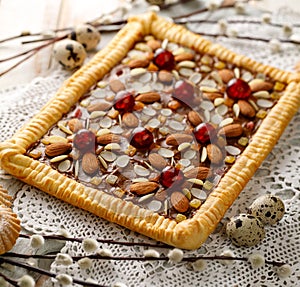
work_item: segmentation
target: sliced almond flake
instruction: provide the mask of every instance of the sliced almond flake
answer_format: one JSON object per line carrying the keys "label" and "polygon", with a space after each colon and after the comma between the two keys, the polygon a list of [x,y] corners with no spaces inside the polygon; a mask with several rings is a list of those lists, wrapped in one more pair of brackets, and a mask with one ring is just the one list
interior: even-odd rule
{"label": "sliced almond flake", "polygon": [[192,61],[188,61],[188,60],[186,61],[182,61],[178,63],[178,67],[183,68],[190,68],[192,69],[196,67],[196,63]]}
{"label": "sliced almond flake", "polygon": [[64,143],[68,143],[68,139],[65,138],[61,136],[57,136],[53,135],[55,136],[46,136],[41,140],[43,144],[48,144],[61,142]]}
{"label": "sliced almond flake", "polygon": [[105,145],[104,149],[107,150],[120,150],[121,148],[121,146],[117,143],[110,143],[106,145]]}
{"label": "sliced almond flake", "polygon": [[264,81],[266,80],[266,75],[262,73],[258,73],[256,76],[256,78]]}
{"label": "sliced almond flake", "polygon": [[183,131],[185,129],[185,125],[184,125],[181,123],[177,121],[173,120],[171,120],[171,122],[170,120],[168,124],[169,126],[169,127],[176,131]]}
{"label": "sliced almond flake", "polygon": [[205,122],[209,122],[211,118],[210,111],[206,110],[204,110],[204,120]]}
{"label": "sliced almond flake", "polygon": [[203,186],[201,185],[203,185],[203,181],[199,179],[195,178],[191,178],[186,181],[199,185]]}
{"label": "sliced almond flake", "polygon": [[216,88],[208,86],[200,86],[200,90],[203,92],[212,93],[218,92],[220,91]]}
{"label": "sliced almond flake", "polygon": [[148,116],[155,116],[156,115],[156,111],[153,109],[146,106],[146,107],[143,108],[143,113]]}
{"label": "sliced almond flake", "polygon": [[79,161],[77,160],[74,165],[74,174],[75,178],[77,178],[79,173]]}
{"label": "sliced almond flake", "polygon": [[156,110],[161,110],[162,108],[162,104],[158,102],[156,102],[152,104],[152,107]]}
{"label": "sliced almond flake", "polygon": [[146,123],[152,118],[150,116],[143,114],[141,114],[140,116],[140,120],[142,123]]}
{"label": "sliced almond flake", "polygon": [[102,182],[102,178],[100,177],[94,176],[96,177],[92,177],[90,181],[90,183],[92,183],[94,185],[100,185]]}
{"label": "sliced almond flake", "polygon": [[165,108],[161,110],[161,113],[162,115],[167,117],[172,115],[173,113],[171,109]]}
{"label": "sliced almond flake", "polygon": [[252,105],[252,106],[257,112],[259,109],[259,108],[256,103],[252,100],[247,101]]}
{"label": "sliced almond flake", "polygon": [[136,165],[138,164],[134,165],[134,172],[139,176],[145,176],[145,177],[150,175],[150,171],[144,167],[140,165]]}
{"label": "sliced almond flake", "polygon": [[168,211],[169,205],[168,200],[165,200],[164,203],[164,212],[167,216],[168,213]]}
{"label": "sliced almond flake", "polygon": [[190,190],[186,188],[184,188],[183,187],[182,192],[190,201],[192,197],[191,194]]}
{"label": "sliced almond flake", "polygon": [[222,122],[223,118],[222,116],[218,114],[215,114],[211,116],[211,122],[214,124],[218,125]]}
{"label": "sliced almond flake", "polygon": [[211,111],[215,108],[214,104],[210,101],[202,101],[200,105],[201,108],[205,110]]}
{"label": "sliced almond flake", "polygon": [[159,153],[162,157],[169,158],[170,158],[174,156],[174,152],[172,150],[164,148],[160,148],[158,151],[158,155]]}
{"label": "sliced almond flake", "polygon": [[109,162],[112,162],[116,160],[117,159],[117,155],[115,153],[105,150],[106,151],[102,151],[100,154],[103,159]]}
{"label": "sliced almond flake", "polygon": [[60,172],[64,172],[68,171],[71,166],[71,162],[70,160],[66,160],[59,163],[61,164],[58,165],[58,169]]}
{"label": "sliced almond flake", "polygon": [[132,84],[132,89],[136,91],[141,90],[143,88],[144,84],[140,82],[136,81],[135,80]]}
{"label": "sliced almond flake", "polygon": [[239,105],[236,103],[233,105],[233,110],[235,117],[239,117],[240,109]]}
{"label": "sliced almond flake", "polygon": [[145,84],[146,83],[150,82],[152,78],[152,74],[149,72],[147,73],[146,73],[140,76],[139,79],[140,82]]}
{"label": "sliced almond flake", "polygon": [[88,98],[83,100],[80,102],[81,107],[82,106],[83,107],[87,107],[90,103],[90,99]]}
{"label": "sliced almond flake", "polygon": [[201,80],[202,79],[202,75],[199,73],[194,73],[190,75],[189,80],[195,84],[198,84]]}
{"label": "sliced almond flake", "polygon": [[179,48],[175,50],[172,52],[174,56],[180,55],[181,54],[185,52],[185,49],[183,47],[179,47]]}
{"label": "sliced almond flake", "polygon": [[200,160],[202,162],[204,162],[207,158],[207,150],[205,146],[202,148],[202,150]]}
{"label": "sliced almond flake", "polygon": [[108,166],[106,162],[102,156],[100,155],[99,154],[98,158],[103,167],[106,169],[108,168]]}
{"label": "sliced almond flake", "polygon": [[156,212],[160,210],[162,206],[162,203],[160,201],[156,200],[152,200],[148,205],[148,208],[153,211]]}
{"label": "sliced almond flake", "polygon": [[267,91],[260,91],[253,93],[253,97],[254,96],[258,98],[268,99],[272,97],[271,96],[269,92]]}
{"label": "sliced almond flake", "polygon": [[65,123],[61,122],[58,122],[57,126],[58,126],[60,130],[69,135],[72,135],[73,133],[70,129],[65,126]]}
{"label": "sliced almond flake", "polygon": [[236,78],[240,78],[240,69],[236,67],[236,69],[235,67],[233,71]]}
{"label": "sliced almond flake", "polygon": [[[108,84],[108,82],[104,81],[100,81],[97,83],[97,87],[101,89],[107,88],[106,87]],[[98,89],[95,89],[97,90],[94,90],[95,93]]]}
{"label": "sliced almond flake", "polygon": [[185,173],[189,171],[195,167],[192,165],[190,166],[189,166],[183,170],[183,173]]}
{"label": "sliced almond flake", "polygon": [[148,162],[144,162],[144,163],[150,170],[154,171],[154,169]]}
{"label": "sliced almond flake", "polygon": [[178,49],[178,44],[177,44],[173,42],[168,42],[167,47],[168,50],[170,51],[174,51],[174,50]]}
{"label": "sliced almond flake", "polygon": [[174,116],[174,120],[179,121],[177,122],[182,122],[184,120],[185,116],[180,114],[175,114]]}
{"label": "sliced almond flake", "polygon": [[247,71],[243,73],[241,78],[245,81],[248,82],[252,80],[253,79],[253,75],[249,72]]}
{"label": "sliced almond flake", "polygon": [[91,92],[91,96],[98,99],[104,99],[107,95],[107,91],[104,89],[95,89],[97,90],[94,90]]}
{"label": "sliced almond flake", "polygon": [[226,146],[225,145],[225,150],[230,154],[236,156],[240,154],[241,152],[242,151],[238,148],[234,146],[230,145]]}
{"label": "sliced almond flake", "polygon": [[182,151],[190,147],[192,145],[190,143],[186,142],[182,143],[178,146],[178,151]]}
{"label": "sliced almond flake", "polygon": [[148,182],[149,180],[147,178],[142,177],[138,178],[132,179],[132,183],[133,183]]}
{"label": "sliced almond flake", "polygon": [[93,111],[90,115],[90,119],[94,119],[100,117],[102,117],[106,115],[106,112],[102,111]]}
{"label": "sliced almond flake", "polygon": [[154,196],[154,193],[149,193],[151,194],[147,194],[143,196],[138,199],[138,203],[139,201],[140,203],[145,201],[148,200]]}
{"label": "sliced almond flake", "polygon": [[163,84],[159,82],[156,82],[151,84],[152,89],[158,91],[162,91],[164,89],[164,85]]}
{"label": "sliced almond flake", "polygon": [[141,94],[151,92],[152,90],[152,89],[151,85],[145,84],[144,83],[143,87],[141,87],[138,91],[137,89],[137,93]]}
{"label": "sliced almond flake", "polygon": [[200,71],[207,73],[211,72],[212,68],[209,66],[205,65],[201,65],[200,67]]}
{"label": "sliced almond flake", "polygon": [[149,127],[154,128],[158,128],[161,124],[161,123],[158,119],[154,118],[155,119],[151,119],[147,124]]}
{"label": "sliced almond flake", "polygon": [[180,79],[180,75],[179,75],[178,71],[174,70],[172,70],[172,73],[175,79],[175,80],[179,80]]}
{"label": "sliced almond flake", "polygon": [[112,132],[108,129],[100,129],[99,131],[98,129],[96,136],[107,135],[105,134],[109,134]]}
{"label": "sliced almond flake", "polygon": [[180,75],[186,77],[190,77],[194,72],[194,70],[189,68],[180,68],[178,72],[179,72]]}
{"label": "sliced almond flake", "polygon": [[147,72],[148,71],[144,68],[135,68],[130,71],[130,76],[135,77],[139,77]]}
{"label": "sliced almond flake", "polygon": [[219,106],[224,103],[225,99],[224,101],[224,98],[216,98],[214,101],[214,106],[217,106],[215,107]]}
{"label": "sliced almond flake", "polygon": [[222,116],[226,115],[228,111],[228,106],[224,105],[226,104],[222,104],[216,108],[216,113],[217,113]]}
{"label": "sliced almond flake", "polygon": [[88,129],[89,129],[90,125],[90,120],[91,119],[87,118],[85,124],[85,128]]}
{"label": "sliced almond flake", "polygon": [[61,156],[57,156],[51,159],[50,162],[53,163],[62,161],[68,158],[68,155],[59,155]]}
{"label": "sliced almond flake", "polygon": [[203,188],[209,191],[214,187],[214,184],[211,182],[207,180],[204,182]]}
{"label": "sliced almond flake", "polygon": [[188,167],[191,163],[189,159],[180,159],[178,162],[181,166],[186,167]]}
{"label": "sliced almond flake", "polygon": [[212,71],[210,75],[211,75],[211,76],[219,85],[223,85],[223,82],[221,77],[219,73],[215,71]]}
{"label": "sliced almond flake", "polygon": [[168,41],[169,43],[168,39],[164,39],[161,45],[162,50],[163,49],[166,49],[168,45]]}
{"label": "sliced almond flake", "polygon": [[233,118],[230,117],[225,119],[219,124],[219,127],[223,127],[232,123],[233,123],[234,119],[233,121]]}
{"label": "sliced almond flake", "polygon": [[168,134],[169,134],[170,130],[166,127],[163,127],[159,128],[159,133],[164,136]]}
{"label": "sliced almond flake", "polygon": [[122,128],[119,126],[114,126],[110,128],[111,133],[118,134],[122,134],[124,132],[123,128]]}
{"label": "sliced almond flake", "polygon": [[206,192],[201,189],[197,188],[191,188],[191,194],[195,197],[201,200],[201,201],[205,201],[207,197],[207,196]]}
{"label": "sliced almond flake", "polygon": [[109,174],[106,179],[106,182],[111,185],[113,185],[117,182],[118,178],[118,176],[111,174]]}
{"label": "sliced almond flake", "polygon": [[130,50],[127,54],[129,57],[130,58],[135,58],[133,59],[142,58],[145,56],[145,53],[142,51],[134,49]]}
{"label": "sliced almond flake", "polygon": [[257,105],[262,108],[270,108],[272,107],[274,103],[272,101],[264,99],[258,99],[257,101]]}
{"label": "sliced almond flake", "polygon": [[195,158],[197,154],[195,150],[189,150],[185,152],[184,151],[183,158],[188,159],[190,160]]}
{"label": "sliced almond flake", "polygon": [[205,80],[201,81],[200,86],[204,86],[208,87],[215,88],[217,87],[217,83],[213,80],[209,79],[203,79]]}
{"label": "sliced almond flake", "polygon": [[135,46],[134,48],[137,50],[144,51],[142,52],[147,52],[151,53],[152,51],[152,50],[147,44],[142,42],[138,42]]}

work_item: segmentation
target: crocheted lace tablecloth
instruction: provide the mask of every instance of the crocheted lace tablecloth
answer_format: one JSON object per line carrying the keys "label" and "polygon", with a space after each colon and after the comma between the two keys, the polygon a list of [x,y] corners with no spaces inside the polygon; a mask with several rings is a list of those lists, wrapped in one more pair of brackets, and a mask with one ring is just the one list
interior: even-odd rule
{"label": "crocheted lace tablecloth", "polygon": [[[230,266],[225,266],[216,261],[209,261],[204,271],[194,271],[188,263],[172,264],[168,262],[158,261],[95,261],[89,270],[81,270],[76,263],[66,267],[52,263],[51,272],[67,273],[75,278],[87,279],[92,278],[101,284],[111,286],[117,282],[122,282],[128,286],[211,286],[277,286],[299,286],[300,278],[300,226],[299,222],[300,198],[300,112],[291,121],[278,143],[223,219],[219,227],[201,248],[195,251],[185,251],[185,255],[217,255],[226,249],[231,249],[236,256],[247,256],[255,251],[263,254],[267,260],[285,261],[292,266],[293,274],[285,279],[279,279],[272,266],[266,265],[258,269],[252,269],[247,262],[235,262]],[[1,171],[0,182],[15,197],[13,208],[21,220],[24,230],[40,234],[55,234],[61,229],[67,230],[72,237],[86,237],[112,239],[123,241],[154,242],[152,240],[69,205],[15,179]],[[53,95],[69,74],[65,72],[59,71],[50,77],[36,79],[27,86],[9,88],[0,92],[1,103],[0,108],[1,141],[8,138],[43,106]],[[225,235],[223,227],[228,218],[242,212],[259,196],[267,193],[276,194],[284,200],[286,208],[285,216],[277,225],[266,228],[266,237],[260,245],[249,248],[239,248],[232,245]],[[238,52],[245,54],[259,61],[288,70],[292,70],[296,62],[300,61],[299,46],[288,43],[282,43],[280,52],[272,53],[268,43],[254,40],[240,40],[232,38],[220,37],[214,40]],[[253,35],[260,37],[283,38],[282,29],[261,24],[243,23],[230,26],[238,31],[240,35]],[[109,248],[115,256],[141,256],[145,248],[103,244],[100,248]],[[290,11],[283,10],[272,17],[278,23],[294,21],[300,23],[300,16]],[[74,255],[84,254],[80,244],[67,242],[61,251]],[[218,26],[214,24],[193,25],[189,28],[199,31],[217,31]],[[50,286],[58,284],[49,280],[44,284]],[[240,19],[245,16],[234,16],[230,19]],[[300,28],[294,28],[294,33],[300,33]],[[168,250],[161,249],[160,252],[167,254]]]}

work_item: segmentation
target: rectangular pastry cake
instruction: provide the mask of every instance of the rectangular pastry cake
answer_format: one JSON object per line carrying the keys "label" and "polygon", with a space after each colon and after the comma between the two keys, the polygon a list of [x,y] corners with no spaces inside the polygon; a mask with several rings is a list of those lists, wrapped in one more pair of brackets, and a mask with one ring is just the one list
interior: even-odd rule
{"label": "rectangular pastry cake", "polygon": [[300,101],[300,75],[280,70],[257,62],[245,56],[237,54],[153,13],[131,17],[125,27],[120,30],[107,47],[98,52],[92,60],[73,74],[39,113],[10,139],[0,144],[1,167],[19,179],[71,204],[157,240],[181,248],[194,249],[200,246],[214,229],[276,143],[286,126],[298,109]]}

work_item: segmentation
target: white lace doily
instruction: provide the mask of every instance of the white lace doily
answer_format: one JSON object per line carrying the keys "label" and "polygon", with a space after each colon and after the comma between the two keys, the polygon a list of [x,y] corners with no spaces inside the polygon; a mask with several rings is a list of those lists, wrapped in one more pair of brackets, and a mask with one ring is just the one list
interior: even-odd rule
{"label": "white lace doily", "polygon": [[[130,286],[170,286],[174,287],[185,286],[229,286],[247,286],[251,287],[266,286],[299,286],[300,274],[300,226],[299,222],[300,198],[300,112],[293,119],[276,146],[228,212],[217,230],[198,251],[185,251],[185,255],[195,255],[199,254],[214,255],[218,254],[225,249],[231,249],[238,256],[246,256],[254,252],[262,253],[267,260],[285,261],[292,266],[293,274],[286,279],[279,279],[272,266],[268,265],[258,269],[252,269],[247,262],[236,262],[231,266],[224,266],[216,261],[209,261],[206,269],[201,272],[194,271],[187,263],[172,264],[160,261],[141,262],[137,261],[98,261],[93,263],[93,267],[85,271],[79,269],[78,265],[74,264],[68,267],[64,267],[52,264],[51,271],[58,273],[67,273],[75,278],[87,279],[92,278],[103,285],[111,286],[116,282],[122,282]],[[1,172],[0,177],[0,182],[15,198],[13,208],[20,218],[24,229],[35,233],[50,234],[56,233],[60,229],[65,229],[74,237],[89,237],[130,241],[153,242],[152,240],[104,220],[84,211],[64,203],[36,189],[24,184]],[[266,237],[260,245],[250,248],[242,248],[234,247],[224,234],[222,227],[228,218],[242,212],[260,195],[267,193],[279,195],[284,201],[286,206],[286,213],[283,219],[276,225],[266,229]],[[1,127],[0,141],[7,139],[22,125],[43,106],[59,87],[67,76],[66,72],[59,72],[51,77],[37,79],[25,87],[15,87],[1,91],[0,119]],[[263,62],[284,69],[292,70],[295,63],[300,60],[299,47],[291,44],[282,44],[282,51],[272,55],[268,43],[246,40],[240,41],[236,39],[219,37],[218,41],[230,48]],[[143,247],[127,247],[115,245],[102,245],[101,248],[110,248],[114,255],[133,256],[142,256]],[[237,24],[233,26],[241,33],[253,34],[257,35],[257,24]],[[84,254],[81,245],[74,243],[67,243],[62,251],[74,255]],[[268,28],[268,35],[283,37],[279,28]],[[287,20],[290,14],[284,11],[285,19],[282,14],[274,15],[274,19]],[[47,285],[56,285],[49,280]],[[208,28],[202,25],[199,30]],[[266,36],[266,30],[261,32]],[[160,250],[166,254],[167,250]]]}

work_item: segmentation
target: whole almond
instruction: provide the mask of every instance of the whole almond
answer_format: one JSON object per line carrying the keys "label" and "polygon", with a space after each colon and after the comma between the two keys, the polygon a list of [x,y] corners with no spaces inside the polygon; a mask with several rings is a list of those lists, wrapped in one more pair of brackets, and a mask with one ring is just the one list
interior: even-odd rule
{"label": "whole almond", "polygon": [[97,143],[103,145],[105,145],[111,143],[119,143],[121,139],[119,135],[111,134],[112,133],[108,134],[104,134],[99,136],[97,136]]}
{"label": "whole almond", "polygon": [[245,116],[250,118],[255,116],[256,114],[256,112],[252,105],[248,102],[244,100],[239,100],[238,103],[240,109],[240,113]]}
{"label": "whole almond", "polygon": [[254,79],[249,83],[250,89],[251,87],[252,92],[265,91],[271,90],[273,88],[273,84],[269,82],[264,81],[260,79]]}
{"label": "whole almond", "polygon": [[233,71],[228,69],[223,69],[218,72],[221,78],[224,83],[227,83],[235,76]]}
{"label": "whole almond", "polygon": [[116,79],[112,80],[111,80],[109,84],[111,90],[116,93],[120,91],[125,90],[125,86],[120,80]]}
{"label": "whole almond", "polygon": [[189,207],[189,201],[185,196],[185,195],[180,192],[176,191],[172,193],[171,196],[170,201],[171,199],[171,203],[175,210],[181,213],[183,213],[187,211]]}
{"label": "whole almond", "polygon": [[57,156],[62,155],[71,151],[72,146],[70,143],[58,142],[57,143],[53,143],[46,146],[45,153],[46,155],[50,157],[54,157]]}
{"label": "whole almond", "polygon": [[218,164],[223,160],[223,156],[222,152],[219,147],[213,144],[209,144],[207,147],[207,155],[212,164]]}
{"label": "whole almond", "polygon": [[122,118],[122,122],[128,127],[129,127],[133,128],[138,126],[139,124],[139,119],[132,113],[126,112],[128,113],[123,114]]}
{"label": "whole almond", "polygon": [[239,125],[238,123],[236,124],[232,124],[224,126],[219,132],[218,134],[221,135],[225,135],[225,136],[230,138],[231,137],[237,137],[243,134],[243,128],[240,123]]}
{"label": "whole almond", "polygon": [[148,41],[147,40],[147,45],[154,51],[157,49],[161,47],[161,42],[157,40],[153,39],[152,39]]}
{"label": "whole almond", "polygon": [[167,164],[166,160],[160,155],[157,153],[151,153],[148,158],[149,158],[150,164],[155,168],[159,170],[161,170],[165,168]]}
{"label": "whole almond", "polygon": [[170,83],[172,82],[174,77],[173,74],[167,71],[163,70],[161,70],[160,72],[159,70],[158,76],[158,80],[161,82],[166,83]]}
{"label": "whole almond", "polygon": [[167,191],[165,189],[161,189],[156,192],[154,197],[156,197],[154,198],[160,201],[163,201],[167,199],[168,195]]}
{"label": "whole almond", "polygon": [[137,95],[139,96],[136,96],[135,100],[138,101],[145,103],[152,103],[158,101],[160,101],[160,94],[156,92],[146,92],[148,93],[144,93]]}
{"label": "whole almond", "polygon": [[223,95],[221,93],[215,92],[208,93],[204,92],[203,95],[203,97],[206,99],[210,99],[208,100],[213,101],[217,98],[223,98]]}
{"label": "whole almond", "polygon": [[176,62],[186,61],[190,61],[194,59],[194,54],[192,53],[186,52],[182,52],[184,53],[181,53],[177,55],[174,57]]}
{"label": "whole almond", "polygon": [[166,144],[174,146],[177,146],[181,144],[181,143],[190,142],[193,140],[193,136],[192,135],[184,134],[172,134],[168,136],[167,136],[166,140]]}
{"label": "whole almond", "polygon": [[130,187],[130,191],[133,193],[140,195],[144,195],[155,191],[159,186],[159,184],[155,182],[139,182],[137,183],[133,183]]}
{"label": "whole almond", "polygon": [[188,114],[188,119],[193,126],[196,126],[200,124],[201,122],[202,124],[202,120],[198,112],[197,112],[193,110],[191,110]]}
{"label": "whole almond", "polygon": [[68,122],[68,126],[71,131],[75,133],[81,129],[83,128],[83,124],[82,121],[78,120],[80,119],[74,118],[72,120],[71,118]]}
{"label": "whole almond", "polygon": [[112,104],[108,102],[104,101],[100,101],[102,102],[93,103],[95,104],[90,104],[87,108],[88,112],[99,111],[103,111],[108,110],[111,106]]}
{"label": "whole almond", "polygon": [[97,157],[94,153],[90,152],[83,154],[82,163],[82,168],[85,173],[89,174],[93,174],[99,169],[99,165]]}
{"label": "whole almond", "polygon": [[149,60],[145,58],[143,59],[134,59],[130,60],[128,64],[127,64],[130,68],[134,69],[132,68],[143,68],[148,66],[149,64]]}
{"label": "whole almond", "polygon": [[211,170],[209,168],[200,166],[202,167],[196,167],[191,169],[184,173],[184,176],[187,178],[196,178],[202,180],[203,180],[211,176]]}

